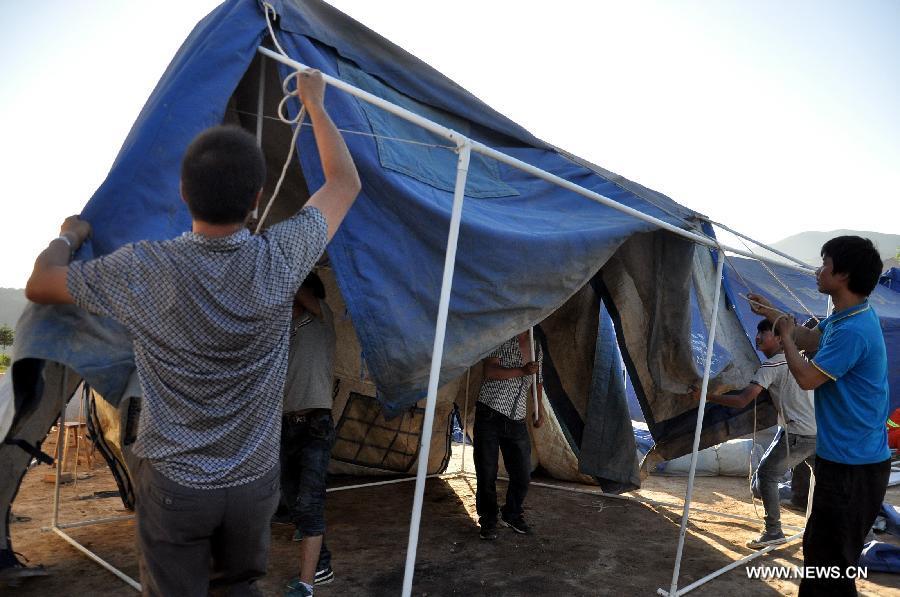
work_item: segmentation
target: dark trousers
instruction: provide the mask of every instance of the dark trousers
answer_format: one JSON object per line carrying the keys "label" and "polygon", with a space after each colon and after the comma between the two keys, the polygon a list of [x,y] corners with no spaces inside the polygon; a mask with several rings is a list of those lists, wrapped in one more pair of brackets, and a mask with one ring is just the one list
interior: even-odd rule
{"label": "dark trousers", "polygon": [[[890,473],[890,460],[874,464],[856,465],[841,464],[817,457],[814,470],[815,480],[812,509],[803,538],[804,567],[835,567],[843,577],[847,568],[857,566],[865,539],[879,511],[884,498]],[[833,596],[857,595],[854,578],[826,579],[803,578],[798,595],[804,597],[824,595]]]}
{"label": "dark trousers", "polygon": [[[286,414],[282,419],[281,452],[281,476],[282,498],[290,511],[291,519],[302,536],[321,536],[325,534],[325,519],[324,514],[328,465],[332,448],[336,438],[332,414],[328,409],[317,409],[303,415]],[[323,538],[317,570],[330,566],[332,557]]]}
{"label": "dark trousers", "polygon": [[530,454],[531,446],[525,420],[514,421],[479,402],[477,403],[473,435],[473,454],[477,480],[476,507],[480,524],[488,527],[497,525],[497,506],[496,483],[499,457],[497,451],[502,452],[505,466],[509,477],[505,505],[502,510],[504,517],[513,519],[523,515],[523,504],[529,487],[531,468]]}
{"label": "dark trousers", "polygon": [[278,503],[279,491],[278,467],[254,481],[241,486],[208,490],[195,489],[180,485],[157,472],[147,459],[137,463],[136,495],[137,535],[140,557],[140,572],[143,595],[162,596],[205,596],[209,593],[232,595],[259,595],[254,581],[265,575],[270,544],[270,520]]}

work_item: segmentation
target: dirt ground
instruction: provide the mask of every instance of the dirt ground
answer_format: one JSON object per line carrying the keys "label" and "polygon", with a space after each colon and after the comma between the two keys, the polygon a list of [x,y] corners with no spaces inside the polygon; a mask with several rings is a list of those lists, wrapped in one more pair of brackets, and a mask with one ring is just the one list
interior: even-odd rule
{"label": "dirt ground", "polygon": [[[526,515],[536,535],[525,537],[503,528],[497,541],[479,541],[474,506],[474,480],[458,476],[450,479],[430,479],[427,484],[413,591],[414,595],[655,595],[657,587],[669,588],[682,510],[534,486],[528,495]],[[329,493],[327,507],[328,543],[334,554],[335,583],[315,589],[320,597],[344,595],[397,595],[401,590],[414,482]],[[41,465],[28,471],[13,507],[14,517],[26,518],[11,525],[13,547],[32,563],[45,565],[48,576],[24,579],[16,586],[0,586],[0,592],[18,597],[52,595],[135,595],[131,588],[84,556],[55,534],[41,529],[50,523],[54,484],[42,480],[53,470]],[[761,523],[732,520],[699,513],[691,516],[679,583],[682,587],[752,552],[742,545],[761,530]],[[62,487],[60,519],[63,523],[128,514],[115,491],[115,482],[99,456],[91,469],[82,460],[76,486],[70,483]],[[133,520],[69,529],[72,536],[130,576],[138,578]],[[713,477],[696,480],[694,507],[755,517],[746,478]],[[797,594],[797,582],[782,580],[750,580],[743,564],[692,592],[697,596]],[[292,527],[273,523],[269,572],[260,584],[267,595],[280,595],[285,582],[295,573],[297,547],[291,543]],[[684,496],[685,478],[650,477],[636,496],[677,504]],[[863,595],[900,595],[900,577],[873,572],[857,585]],[[755,559],[752,566],[802,566],[799,541]],[[803,518],[787,510],[782,517],[785,524],[801,524]],[[900,488],[890,488],[887,501],[900,504]],[[449,471],[459,470],[459,444]],[[341,485],[362,482],[357,478],[338,480]],[[473,471],[469,457],[466,470]]]}

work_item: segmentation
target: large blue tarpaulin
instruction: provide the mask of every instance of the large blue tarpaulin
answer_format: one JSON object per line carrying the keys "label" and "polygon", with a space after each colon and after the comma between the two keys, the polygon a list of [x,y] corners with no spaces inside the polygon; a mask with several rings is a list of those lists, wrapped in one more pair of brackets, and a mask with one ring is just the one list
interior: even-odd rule
{"label": "large blue tarpaulin", "polygon": [[[327,250],[363,348],[366,363],[388,408],[403,407],[421,398],[427,381],[447,237],[456,157],[448,142],[331,89],[325,103],[338,128],[367,135],[344,134],[363,181],[363,192]],[[473,162],[462,219],[441,380],[456,376],[503,340],[541,320],[587,283],[624,239],[653,226],[492,160],[477,157]],[[190,217],[179,195],[179,164],[188,142],[203,129],[222,122],[231,96],[250,65],[267,31],[263,12],[256,2],[234,0],[221,5],[194,29],[152,93],[114,163],[110,174],[81,213],[93,225],[93,237],[76,258],[102,256],[131,241],[174,238],[190,228]],[[418,60],[323,3],[276,3],[278,41],[292,57],[458,129],[475,139],[627,205],[681,226],[693,213],[656,193],[648,200],[553,150]],[[114,396],[126,383],[121,368],[86,367],[103,361],[109,349],[104,338],[79,340],[78,351],[70,348],[83,329],[97,328],[97,319],[72,308],[48,307],[25,317],[19,357],[66,361],[104,393]],[[310,192],[324,182],[311,131],[303,130],[297,149]],[[418,143],[395,142],[384,137],[411,139]]]}
{"label": "large blue tarpaulin", "polygon": [[[604,274],[603,291],[616,318],[641,323],[618,331],[633,333],[630,362],[646,369],[639,393],[655,438],[680,438],[674,452],[688,451],[696,409],[681,397],[696,372],[705,340],[709,295],[702,304],[684,293],[699,270],[705,271],[704,289],[712,288],[713,261],[698,258],[687,241],[646,234],[656,227],[493,160],[474,156],[466,189],[440,381],[457,377],[504,340],[546,318],[594,278],[615,253],[619,264]],[[326,95],[326,107],[344,135],[362,179],[362,192],[328,248],[329,259],[362,348],[365,363],[386,409],[394,412],[423,398],[427,384],[450,216],[456,154],[447,142],[332,88]],[[190,217],[179,195],[179,165],[188,142],[199,132],[226,119],[236,91],[257,57],[257,47],[269,39],[262,5],[250,0],[229,0],[196,26],[154,89],[105,180],[81,213],[93,225],[93,236],[76,258],[103,256],[132,241],[174,238],[190,228]],[[473,139],[635,209],[686,229],[700,230],[694,213],[660,194],[546,145],[421,61],[322,2],[276,2],[276,37],[291,57],[469,135]],[[18,407],[41,393],[35,389],[41,361],[66,363],[113,402],[123,392],[131,369],[129,339],[119,325],[71,307],[29,307],[19,325],[13,377]],[[729,324],[720,322],[713,373],[731,368],[732,378],[748,369],[747,339],[729,334]],[[312,132],[306,127],[299,136],[297,153],[310,193],[324,183]],[[288,146],[267,146],[269,164],[280,163]],[[669,353],[646,368],[647,350],[654,347]],[[710,442],[747,429],[723,426]],[[669,291],[654,287],[658,280],[674,284]],[[690,349],[675,342],[682,331]],[[290,71],[278,64],[281,78]],[[631,253],[619,250],[628,241]]]}

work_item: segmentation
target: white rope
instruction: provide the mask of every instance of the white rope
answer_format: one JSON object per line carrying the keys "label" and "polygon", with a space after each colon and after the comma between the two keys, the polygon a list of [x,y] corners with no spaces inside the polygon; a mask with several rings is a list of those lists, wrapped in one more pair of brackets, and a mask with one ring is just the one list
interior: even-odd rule
{"label": "white rope", "polygon": [[[456,152],[458,148],[454,145],[432,143],[399,137],[376,134],[369,132],[337,128],[338,131],[345,134],[350,134],[385,140],[422,146],[432,148],[445,149]],[[233,113],[257,117],[256,113],[230,108],[229,111]],[[281,118],[273,116],[264,116],[262,118],[274,121],[285,122]],[[312,127],[312,123],[302,122],[301,125],[305,127]]]}
{"label": "white rope", "polygon": [[278,16],[273,5],[268,2],[264,2],[263,5],[266,19],[271,38],[278,51],[285,57],[289,57],[282,47],[279,44],[274,32],[270,18],[270,13],[276,17]]}
{"label": "white rope", "polygon": [[[763,267],[782,288],[788,292],[791,297],[795,300],[808,315],[818,323],[820,320],[805,304],[778,276],[763,260],[757,259],[757,260]],[[756,254],[744,240],[739,236],[737,236],[751,254],[756,255]]]}
{"label": "white rope", "polygon": [[[297,116],[292,119],[285,116],[285,110],[288,100],[295,97],[299,99],[298,89],[290,90],[290,82],[295,79],[295,74],[290,74],[282,82],[283,96],[277,107],[277,120],[286,124],[294,126],[294,130],[289,149],[281,173],[271,196],[267,202],[264,210],[257,223],[255,231],[257,235],[261,230],[281,189],[289,166],[293,158],[300,130],[304,126],[313,126],[304,122],[306,111],[305,106],[301,106]],[[358,131],[350,131],[338,128],[339,132],[366,136],[400,142],[450,150],[457,150],[455,146],[432,144],[401,138],[391,137]],[[274,8],[269,2],[263,3],[268,30],[273,43],[280,54],[285,57],[289,57],[277,40],[272,23],[272,16],[278,17]],[[238,113],[243,113],[242,111],[234,110]],[[275,119],[268,116],[264,118]]]}
{"label": "white rope", "polygon": [[[294,78],[296,74],[290,74],[282,82],[282,89],[284,94],[278,105],[277,112],[278,119],[286,124],[295,126],[290,145],[280,176],[262,214],[257,223],[255,233],[259,233],[279,193],[285,178],[289,166],[293,158],[297,140],[306,111],[305,106],[301,105],[297,115],[294,119],[287,118],[283,112],[287,101],[291,98],[296,96],[299,102],[299,93],[297,89],[290,91],[290,80]],[[273,43],[280,53],[287,58],[289,57],[277,40],[270,16],[270,12],[277,17],[274,7],[267,2],[263,4],[268,29]]]}
{"label": "white rope", "polygon": [[[294,155],[297,140],[301,127],[298,123],[292,136],[288,152],[280,175],[273,192],[257,224],[255,233],[259,234],[279,192],[286,176],[286,173]],[[305,118],[305,107],[301,107],[297,118]]]}

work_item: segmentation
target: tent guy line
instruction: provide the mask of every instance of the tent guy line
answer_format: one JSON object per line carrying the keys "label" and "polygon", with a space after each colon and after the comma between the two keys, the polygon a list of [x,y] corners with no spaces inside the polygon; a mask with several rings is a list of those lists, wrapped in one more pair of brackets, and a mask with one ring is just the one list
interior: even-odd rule
{"label": "tent guy line", "polygon": [[[773,270],[764,261],[760,260],[759,262],[763,267],[772,277],[802,308],[817,324],[820,320],[813,312]],[[752,250],[743,239],[739,238],[746,248],[753,254]],[[738,274],[743,284],[749,289],[746,281],[741,274]],[[733,264],[731,269],[734,269]]]}
{"label": "tent guy line", "polygon": [[[456,151],[456,146],[450,145],[424,142],[411,139],[382,135],[364,131],[359,131],[340,128],[336,129],[342,133],[363,136],[372,138],[409,144],[432,148],[445,149],[451,151]],[[227,112],[249,116],[257,117],[257,114],[249,111],[229,108]],[[274,116],[262,115],[263,119],[281,123],[284,122],[281,118]],[[300,125],[306,127],[311,127],[311,124],[305,122]]]}
{"label": "tent guy line", "polygon": [[[281,173],[270,198],[256,226],[255,233],[259,234],[266,219],[280,191],[290,165],[293,160],[297,139],[301,130],[301,125],[306,115],[306,107],[301,105],[296,120],[289,147],[282,169]],[[282,106],[291,95],[288,91],[279,105],[278,112],[279,119],[286,124],[290,125],[294,121],[283,119],[281,112]]]}

